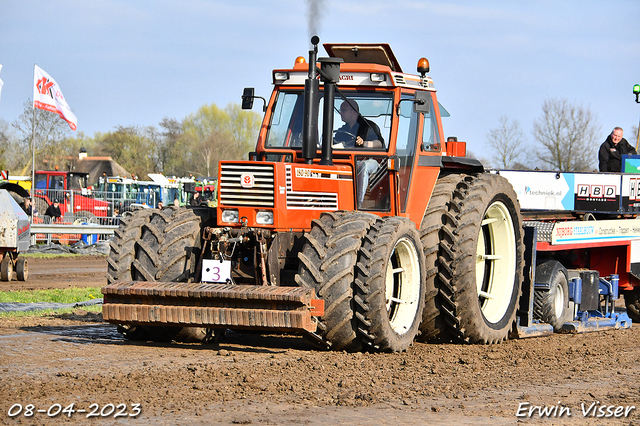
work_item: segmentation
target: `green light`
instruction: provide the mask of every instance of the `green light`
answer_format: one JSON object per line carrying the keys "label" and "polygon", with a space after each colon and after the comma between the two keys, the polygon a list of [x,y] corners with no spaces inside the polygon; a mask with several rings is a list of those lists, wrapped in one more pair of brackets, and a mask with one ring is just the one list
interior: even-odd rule
{"label": "green light", "polygon": [[633,93],[637,95],[638,94],[640,94],[640,84],[637,84],[633,86]]}

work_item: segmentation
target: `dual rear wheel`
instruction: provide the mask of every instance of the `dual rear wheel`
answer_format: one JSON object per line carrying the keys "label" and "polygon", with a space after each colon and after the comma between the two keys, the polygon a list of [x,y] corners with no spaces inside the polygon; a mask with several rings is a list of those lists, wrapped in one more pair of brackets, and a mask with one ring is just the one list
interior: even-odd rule
{"label": "dual rear wheel", "polygon": [[517,305],[520,295],[524,264],[524,248],[522,240],[522,221],[516,195],[508,181],[501,176],[487,173],[476,176],[464,175],[446,175],[438,180],[421,226],[421,232],[427,266],[426,299],[421,331],[424,340],[457,341],[485,344],[497,343],[507,339],[515,320]]}

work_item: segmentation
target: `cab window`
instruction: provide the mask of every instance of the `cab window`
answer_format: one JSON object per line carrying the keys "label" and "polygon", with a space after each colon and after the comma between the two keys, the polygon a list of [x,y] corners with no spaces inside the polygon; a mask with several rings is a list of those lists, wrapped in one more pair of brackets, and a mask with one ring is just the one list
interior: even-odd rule
{"label": "cab window", "polygon": [[430,103],[429,108],[429,112],[424,114],[423,123],[422,146],[422,151],[441,152],[441,145],[440,136],[437,119],[433,105],[433,100],[430,96],[429,101]]}

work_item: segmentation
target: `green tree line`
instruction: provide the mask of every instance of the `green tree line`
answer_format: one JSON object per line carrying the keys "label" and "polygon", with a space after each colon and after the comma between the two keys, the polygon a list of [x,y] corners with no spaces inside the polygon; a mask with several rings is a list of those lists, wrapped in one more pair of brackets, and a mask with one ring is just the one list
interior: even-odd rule
{"label": "green tree line", "polygon": [[162,173],[168,176],[209,176],[216,175],[218,162],[222,160],[247,159],[247,153],[253,149],[259,131],[261,119],[260,115],[254,112],[242,110],[239,105],[231,103],[224,108],[219,108],[215,104],[205,105],[183,119],[165,118],[156,126],[119,125],[109,132],[97,132],[91,138],[82,132],[72,135],[66,122],[53,113],[39,109],[33,110],[31,100],[26,100],[22,114],[11,124],[0,118],[0,169],[9,171],[11,175],[28,175],[32,167],[32,143],[35,143],[36,170],[71,170],[81,148],[85,148],[89,156],[103,156],[110,157],[132,174],[147,180],[147,173]]}

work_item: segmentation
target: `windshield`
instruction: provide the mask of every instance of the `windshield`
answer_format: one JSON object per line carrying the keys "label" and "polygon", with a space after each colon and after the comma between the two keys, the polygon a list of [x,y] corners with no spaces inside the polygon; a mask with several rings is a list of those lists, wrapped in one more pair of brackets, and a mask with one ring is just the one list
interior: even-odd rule
{"label": "windshield", "polygon": [[78,175],[70,174],[69,177],[69,189],[76,190],[83,189],[87,187],[87,183],[88,177],[87,175]]}
{"label": "windshield", "polygon": [[[334,148],[341,149],[350,149],[356,145],[355,141],[359,135],[365,141],[380,141],[380,143],[365,145],[379,149],[387,149],[389,139],[393,106],[393,94],[389,92],[382,92],[350,91],[342,90],[342,95],[348,100],[349,105],[345,104],[345,99],[337,92],[334,107]],[[302,144],[303,114],[304,96],[303,91],[281,91],[278,95],[273,109],[273,113],[266,140],[266,147],[285,147],[300,148]],[[323,123],[322,113],[324,100],[321,93],[318,129],[322,133]],[[318,134],[318,142],[322,142],[322,135]]]}

